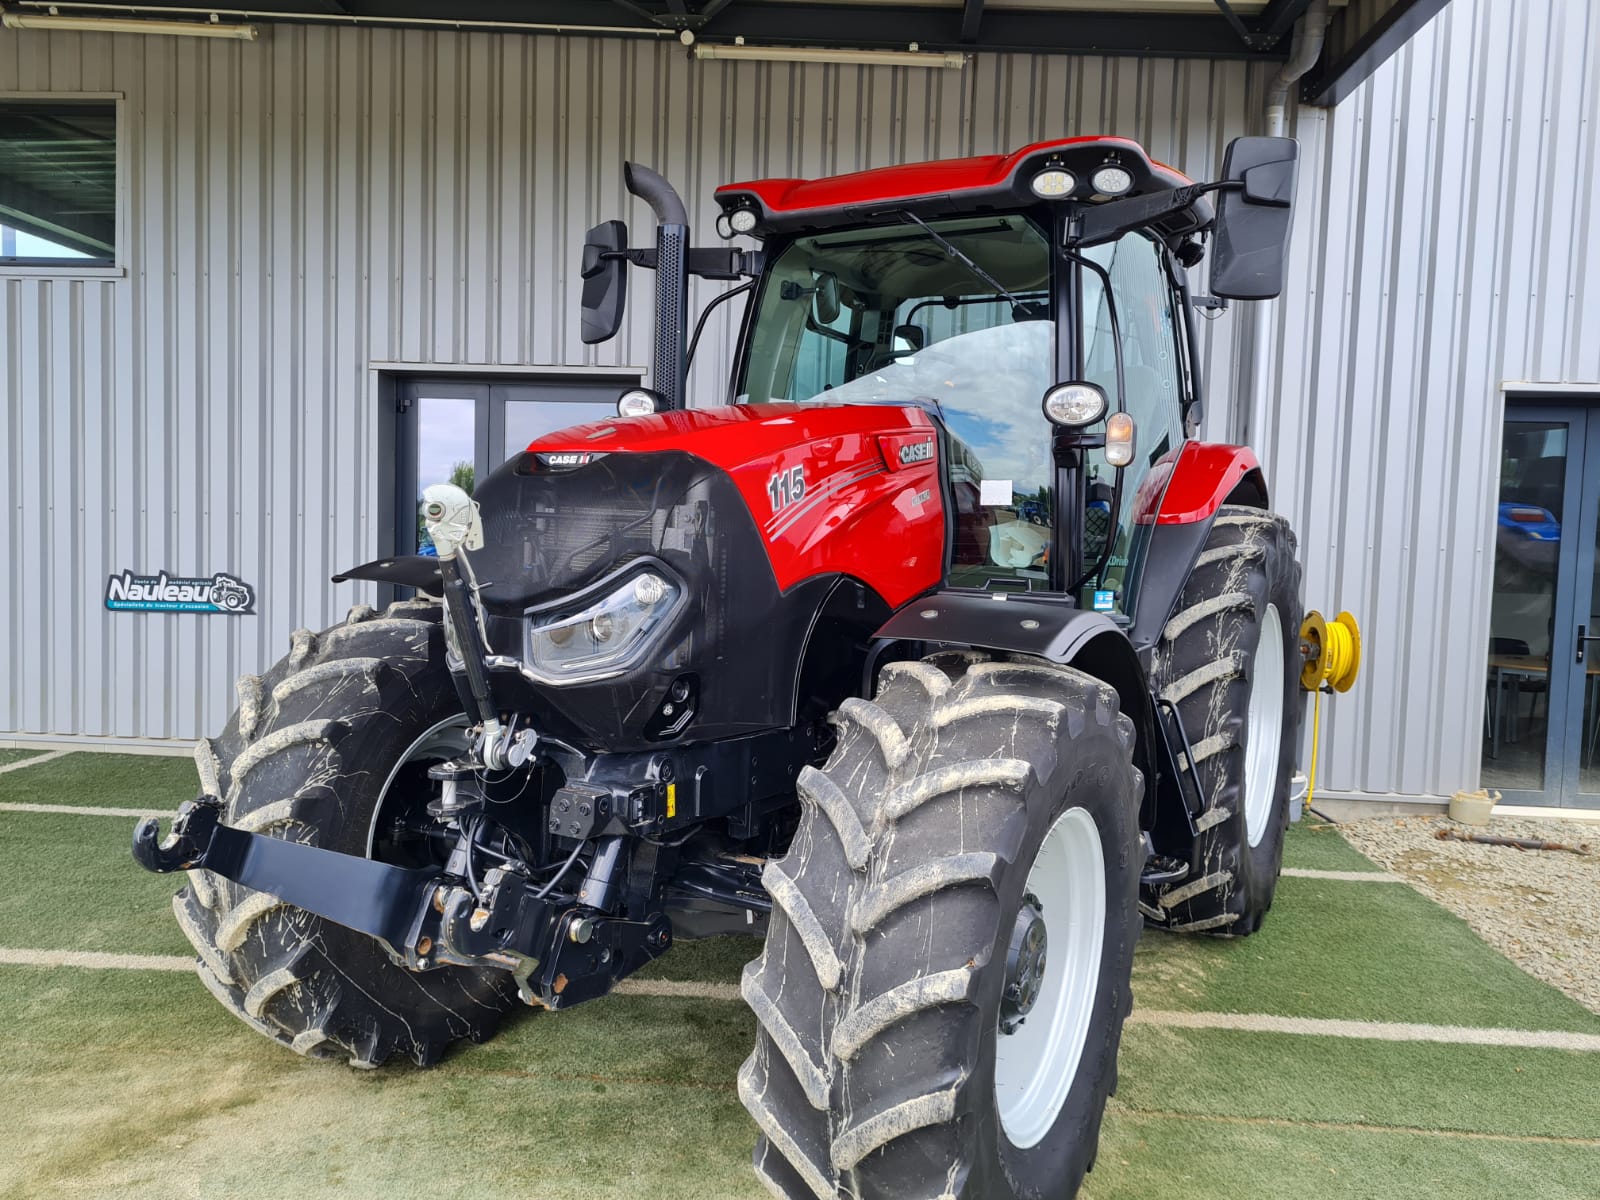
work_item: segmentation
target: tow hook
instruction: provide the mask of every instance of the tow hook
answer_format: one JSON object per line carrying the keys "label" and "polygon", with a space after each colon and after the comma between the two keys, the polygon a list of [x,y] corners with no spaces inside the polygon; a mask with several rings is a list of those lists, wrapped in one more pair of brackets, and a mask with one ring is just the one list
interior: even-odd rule
{"label": "tow hook", "polygon": [[154,873],[167,873],[192,869],[203,864],[208,854],[222,811],[221,801],[210,795],[204,795],[181,805],[173,821],[170,836],[164,841],[159,840],[159,821],[155,818],[146,818],[140,821],[134,832],[132,852],[139,865]]}

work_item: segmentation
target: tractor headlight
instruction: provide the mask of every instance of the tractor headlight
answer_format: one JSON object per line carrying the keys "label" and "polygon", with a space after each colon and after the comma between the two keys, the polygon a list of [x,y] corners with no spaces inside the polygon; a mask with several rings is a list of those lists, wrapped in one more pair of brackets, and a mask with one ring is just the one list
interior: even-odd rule
{"label": "tractor headlight", "polygon": [[1086,382],[1069,382],[1054,386],[1046,392],[1043,401],[1044,414],[1052,423],[1070,428],[1079,428],[1096,423],[1105,415],[1108,405],[1106,394],[1099,386]]}
{"label": "tractor headlight", "polygon": [[543,620],[535,618],[527,629],[525,661],[531,675],[551,684],[595,681],[619,674],[635,665],[647,653],[655,634],[667,625],[685,599],[682,587],[675,581],[654,570],[637,571],[601,598],[579,610]]}

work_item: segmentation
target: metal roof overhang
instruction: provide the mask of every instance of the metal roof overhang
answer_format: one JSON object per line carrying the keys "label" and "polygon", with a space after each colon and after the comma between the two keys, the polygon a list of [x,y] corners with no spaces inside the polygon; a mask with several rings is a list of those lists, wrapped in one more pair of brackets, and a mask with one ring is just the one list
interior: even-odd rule
{"label": "metal roof overhang", "polygon": [[[923,51],[1051,53],[1281,61],[1288,56],[1291,28],[1312,0],[940,0],[910,5],[893,0],[858,0],[848,3],[801,0],[260,0],[246,8],[179,0],[114,4],[99,0],[6,0],[4,7],[17,14],[58,13],[63,16],[168,20],[216,18],[226,22],[402,25],[634,37],[674,37],[686,31],[702,42],[727,43],[739,36],[756,45],[904,50],[913,42]],[[1348,94],[1444,6],[1447,0],[1335,0],[1324,56],[1303,84],[1302,99],[1329,105]]]}

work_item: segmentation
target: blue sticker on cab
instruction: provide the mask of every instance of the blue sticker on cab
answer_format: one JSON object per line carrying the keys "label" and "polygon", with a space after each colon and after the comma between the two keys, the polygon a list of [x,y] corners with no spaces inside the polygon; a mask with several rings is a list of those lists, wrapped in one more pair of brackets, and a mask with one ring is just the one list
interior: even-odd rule
{"label": "blue sticker on cab", "polygon": [[1098,589],[1094,592],[1093,607],[1095,611],[1114,611],[1115,594],[1114,590]]}

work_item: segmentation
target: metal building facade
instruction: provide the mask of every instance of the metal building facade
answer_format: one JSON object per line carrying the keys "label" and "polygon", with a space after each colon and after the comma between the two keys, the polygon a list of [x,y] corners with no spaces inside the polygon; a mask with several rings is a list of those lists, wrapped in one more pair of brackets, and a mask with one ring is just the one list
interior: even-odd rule
{"label": "metal building facade", "polygon": [[[0,94],[119,94],[123,209],[118,272],[0,273],[0,384],[6,399],[0,556],[15,566],[0,589],[7,667],[0,688],[0,734],[181,739],[216,730],[233,702],[232,679],[278,658],[295,626],[328,624],[369,593],[327,577],[388,550],[383,456],[390,428],[379,372],[396,364],[536,370],[647,364],[648,330],[642,295],[623,337],[595,353],[577,340],[575,249],[589,223],[621,215],[642,232],[648,219],[621,186],[625,157],[655,165],[679,185],[706,240],[714,184],[764,175],[818,175],[915,159],[1008,150],[1038,138],[1089,131],[1129,135],[1192,176],[1211,176],[1228,138],[1257,129],[1269,67],[1171,60],[979,55],[964,71],[691,62],[676,45],[616,40],[278,26],[258,45],[96,34],[8,34],[0,39]],[[1580,217],[1596,189],[1597,29],[1582,0],[1459,0],[1336,110],[1300,109],[1294,130],[1304,143],[1295,289],[1270,311],[1277,367],[1261,398],[1250,400],[1248,308],[1240,306],[1203,327],[1210,434],[1250,436],[1302,538],[1310,601],[1362,614],[1374,654],[1357,696],[1326,717],[1327,783],[1341,791],[1440,795],[1475,781],[1482,664],[1484,638],[1502,380],[1600,380],[1600,339],[1580,340],[1600,246]],[[105,577],[121,569],[237,572],[258,587],[257,617],[222,618],[106,612]],[[727,360],[707,356],[692,381],[710,395]]]}
{"label": "metal building facade", "polygon": [[1573,391],[1600,400],[1600,235],[1592,220],[1600,193],[1600,12],[1584,0],[1456,0],[1348,99],[1332,109],[1300,109],[1296,125],[1304,152],[1291,278],[1304,279],[1273,307],[1276,367],[1247,419],[1237,425],[1270,466],[1275,501],[1300,529],[1308,602],[1361,615],[1368,657],[1355,693],[1325,707],[1319,776],[1334,793],[1439,796],[1478,785],[1502,418],[1506,392]]}

